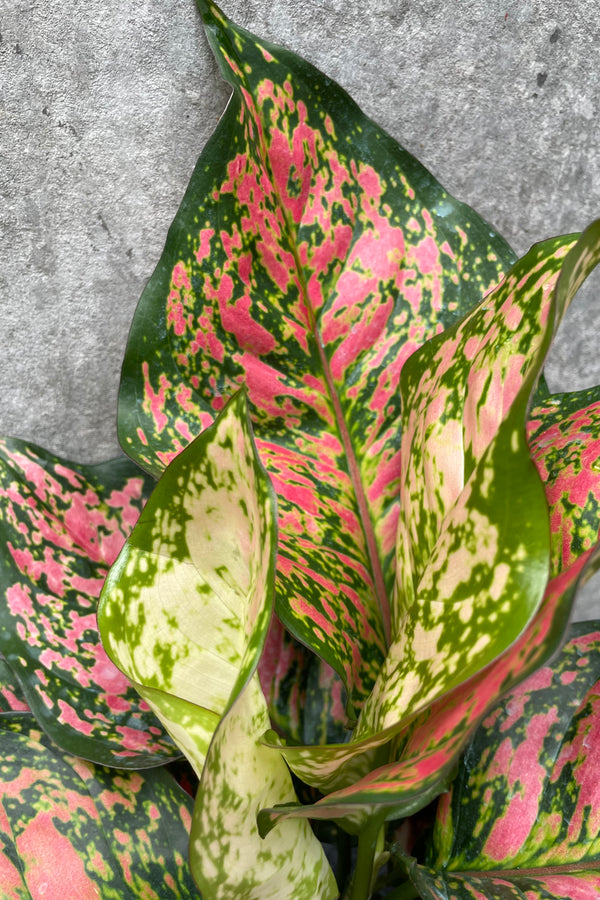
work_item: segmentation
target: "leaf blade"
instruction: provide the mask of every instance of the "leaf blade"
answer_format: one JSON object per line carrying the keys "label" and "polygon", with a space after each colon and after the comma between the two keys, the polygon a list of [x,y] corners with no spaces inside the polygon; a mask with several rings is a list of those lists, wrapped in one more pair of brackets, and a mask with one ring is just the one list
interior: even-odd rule
{"label": "leaf blade", "polygon": [[[341,89],[289,52],[263,43],[228,21],[213,3],[200,6],[217,59],[236,90],[217,132],[201,159],[157,272],[141,302],[125,363],[120,402],[121,439],[125,447],[146,465],[157,468],[212,419],[225,398],[244,381],[248,387],[257,444],[278,492],[280,533],[277,610],[282,622],[298,639],[311,647],[344,678],[353,707],[361,707],[385,653],[397,505],[399,400],[397,386],[401,364],[423,339],[465,312],[514,257],[507,247],[478,217],[450,198],[418,163],[360,113]],[[467,259],[479,261],[471,269],[471,284],[460,274]],[[172,350],[166,355],[158,337],[166,327]],[[143,414],[132,403],[143,391]],[[343,640],[335,623],[344,622]]]}
{"label": "leaf blade", "polygon": [[[263,881],[276,885],[278,897],[334,897],[338,890],[320,844],[304,823],[297,823],[275,842],[262,844],[252,820],[258,797],[286,800],[295,797],[289,773],[278,750],[264,749],[258,739],[270,726],[267,707],[256,673],[272,613],[276,541],[276,511],[274,495],[255,448],[243,390],[230,401],[214,424],[173,461],[159,482],[116,565],[107,578],[99,610],[99,624],[107,651],[138,688],[189,758],[201,780],[192,822],[191,867],[206,900],[215,897],[255,898]],[[224,870],[220,865],[224,840],[235,846]],[[299,871],[291,859],[297,855],[306,865],[306,874]]]}
{"label": "leaf blade", "polygon": [[126,896],[156,898],[198,898],[185,858],[190,826],[192,801],[163,768],[154,768],[145,773],[104,768],[63,753],[39,728],[30,714],[0,714],[2,773],[0,779],[0,839],[3,849],[0,865],[3,891],[13,888],[13,896],[30,900],[64,895],[66,876],[70,891],[83,900],[101,897],[111,900]]}

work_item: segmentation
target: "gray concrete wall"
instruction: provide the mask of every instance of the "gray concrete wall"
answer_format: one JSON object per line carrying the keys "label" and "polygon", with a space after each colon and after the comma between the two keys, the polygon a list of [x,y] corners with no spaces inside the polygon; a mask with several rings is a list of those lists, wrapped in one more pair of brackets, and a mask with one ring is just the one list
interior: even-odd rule
{"label": "gray concrete wall", "polygon": [[[0,433],[27,438],[80,461],[100,460],[117,452],[115,413],[119,372],[129,323],[142,287],[152,271],[196,159],[226,101],[227,91],[217,75],[193,0],[52,0],[0,0]],[[496,226],[520,253],[538,239],[580,229],[600,213],[600,1],[524,0],[222,0],[225,13],[252,30],[302,54],[342,84],[368,113],[422,160],[454,195],[470,203]],[[600,381],[599,309],[593,284],[575,308],[549,363],[552,388],[568,389]]]}

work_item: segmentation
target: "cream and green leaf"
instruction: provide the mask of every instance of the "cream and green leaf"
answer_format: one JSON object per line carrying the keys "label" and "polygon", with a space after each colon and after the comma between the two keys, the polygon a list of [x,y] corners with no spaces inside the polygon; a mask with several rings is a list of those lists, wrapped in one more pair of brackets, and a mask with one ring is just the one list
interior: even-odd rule
{"label": "cream and green leaf", "polygon": [[193,821],[191,868],[205,898],[259,898],[262,883],[270,883],[273,898],[333,898],[338,890],[320,844],[306,823],[297,823],[265,844],[259,836],[255,820],[260,806],[295,800],[290,774],[279,751],[262,746],[260,740],[271,725],[256,670],[272,614],[276,545],[276,509],[274,493],[255,449],[243,390],[230,401],[214,423],[174,460],[158,484],[106,581],[98,612],[99,627],[109,656],[133,682],[193,765],[201,781]]}

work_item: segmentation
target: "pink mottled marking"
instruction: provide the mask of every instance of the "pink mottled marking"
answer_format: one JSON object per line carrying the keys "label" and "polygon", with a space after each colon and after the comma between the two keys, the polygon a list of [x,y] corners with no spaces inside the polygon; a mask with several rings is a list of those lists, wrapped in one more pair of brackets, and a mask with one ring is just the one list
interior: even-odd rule
{"label": "pink mottled marking", "polygon": [[211,241],[215,233],[214,229],[210,228],[205,228],[200,230],[199,237],[199,245],[196,251],[196,258],[198,263],[201,263],[203,260],[208,258],[210,254],[210,247]]}
{"label": "pink mottled marking", "polygon": [[430,274],[434,272],[441,275],[441,267],[439,261],[439,249],[433,237],[428,234],[414,249],[414,255],[419,271],[423,274]]}
{"label": "pink mottled marking", "polygon": [[538,761],[550,726],[558,721],[558,714],[554,707],[545,712],[533,715],[526,726],[526,739],[514,749],[510,756],[506,770],[508,789],[508,807],[503,816],[496,819],[484,847],[484,853],[491,860],[505,862],[518,854],[530,834],[539,814],[539,803],[546,776],[545,767]]}
{"label": "pink mottled marking", "polygon": [[77,715],[73,707],[69,705],[59,698],[57,702],[60,710],[59,721],[69,725],[75,730],[89,737],[94,732],[94,724],[86,721]]}
{"label": "pink mottled marking", "polygon": [[55,467],[56,474],[65,478],[72,487],[79,490],[83,484],[82,477],[71,469],[58,463]]}
{"label": "pink mottled marking", "polygon": [[142,369],[144,388],[144,399],[142,405],[143,409],[152,416],[157,434],[160,434],[168,423],[168,418],[164,411],[166,400],[166,396],[171,384],[166,375],[162,372],[159,378],[159,387],[158,392],[154,390],[151,384],[149,374],[149,365],[145,360],[142,364]]}
{"label": "pink mottled marking", "polygon": [[27,703],[21,700],[10,690],[6,687],[2,687],[1,690],[2,695],[5,699],[10,709],[16,711],[27,711],[30,709]]}
{"label": "pink mottled marking", "polygon": [[31,595],[31,591],[29,587],[18,584],[14,584],[6,590],[6,596],[10,611],[13,616],[18,616],[27,619],[34,617],[34,610]]}
{"label": "pink mottled marking", "polygon": [[301,598],[296,596],[290,599],[290,604],[295,613],[314,624],[316,627],[321,628],[322,632],[330,637],[334,635],[336,630],[334,624],[321,613]]}
{"label": "pink mottled marking", "polygon": [[37,814],[16,839],[16,848],[25,865],[24,877],[31,896],[53,900],[60,900],[65,897],[65,873],[68,873],[68,893],[78,900],[98,900],[98,883],[87,875],[82,857],[71,843],[67,837],[59,832],[54,821],[52,814],[44,811]]}
{"label": "pink mottled marking", "polygon": [[138,751],[146,749],[152,749],[153,743],[148,732],[125,726],[119,726],[118,731],[120,738],[120,743],[123,749],[128,750]]}

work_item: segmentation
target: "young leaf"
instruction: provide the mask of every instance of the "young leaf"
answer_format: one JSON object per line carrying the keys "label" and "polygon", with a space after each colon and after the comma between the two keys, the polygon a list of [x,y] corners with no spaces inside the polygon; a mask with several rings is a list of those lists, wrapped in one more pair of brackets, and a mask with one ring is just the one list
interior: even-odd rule
{"label": "young leaf", "polygon": [[209,750],[198,792],[191,833],[191,868],[205,900],[261,900],[266,897],[294,900],[333,900],[339,895],[336,883],[320,845],[307,822],[299,820],[282,823],[275,834],[265,837],[259,833],[256,819],[259,809],[275,802],[290,803],[296,800],[288,770],[277,749],[266,747],[261,740],[270,725],[266,703],[255,676],[238,696],[218,728]]}
{"label": "young leaf", "polygon": [[278,749],[263,748],[259,739],[271,726],[256,670],[271,618],[276,544],[275,498],[254,446],[244,393],[240,391],[228,404],[213,425],[174,460],[158,484],[107,580],[97,616],[107,652],[138,688],[186,754],[200,778],[191,845],[191,866],[205,898],[251,900],[262,896],[261,885],[268,884],[277,898],[333,898],[338,891],[320,844],[303,821],[265,843],[259,837],[254,818],[261,804],[295,800],[290,775]]}
{"label": "young leaf", "polygon": [[119,434],[125,451],[155,473],[205,427],[241,383],[247,386],[257,446],[277,492],[279,514],[278,615],[293,635],[318,653],[344,680],[352,707],[359,709],[374,683],[389,640],[389,595],[392,589],[399,476],[400,372],[404,361],[422,342],[469,311],[515,258],[507,246],[476,214],[447,195],[424,168],[363,114],[341,88],[294,54],[262,41],[227,20],[213,2],[202,0],[200,6],[210,42],[234,94],[215,134],[201,156],[158,267],[141,300],[133,324],[124,365],[119,405]]}
{"label": "young leaf", "polygon": [[596,897],[600,888],[600,856],[597,837],[600,808],[597,750],[600,746],[600,622],[573,625],[570,639],[553,665],[537,670],[488,714],[471,741],[452,791],[440,799],[429,869],[412,864],[412,879],[424,898],[447,898],[450,894],[460,900],[501,897],[540,900]]}
{"label": "young leaf", "polygon": [[380,730],[453,687],[487,665],[519,636],[541,601],[548,577],[549,539],[544,490],[529,455],[525,427],[528,403],[552,336],[554,323],[553,292],[569,249],[577,256],[587,251],[587,241],[573,247],[574,238],[559,238],[535,246],[509,273],[502,283],[462,322],[425,344],[407,363],[402,376],[403,424],[401,506],[397,551],[397,589],[393,613],[394,640],[373,691],[362,712],[357,735]]}
{"label": "young leaf", "polygon": [[151,481],[125,457],[99,465],[83,466],[62,460],[34,445],[15,439],[0,441],[0,538],[7,549],[0,563],[0,650],[22,687],[26,702],[45,731],[63,750],[102,764],[136,768],[160,763],[178,752],[153,715],[108,658],[101,645],[96,624],[96,603],[106,574],[138,517]]}
{"label": "young leaf", "polygon": [[18,900],[53,900],[60,897],[75,897],[79,900],[119,900],[126,897],[154,900],[197,900],[198,896],[186,860],[192,800],[162,767],[143,773],[107,769],[63,753],[39,728],[31,715],[20,713],[4,713],[0,715],[0,883],[3,897]]}

